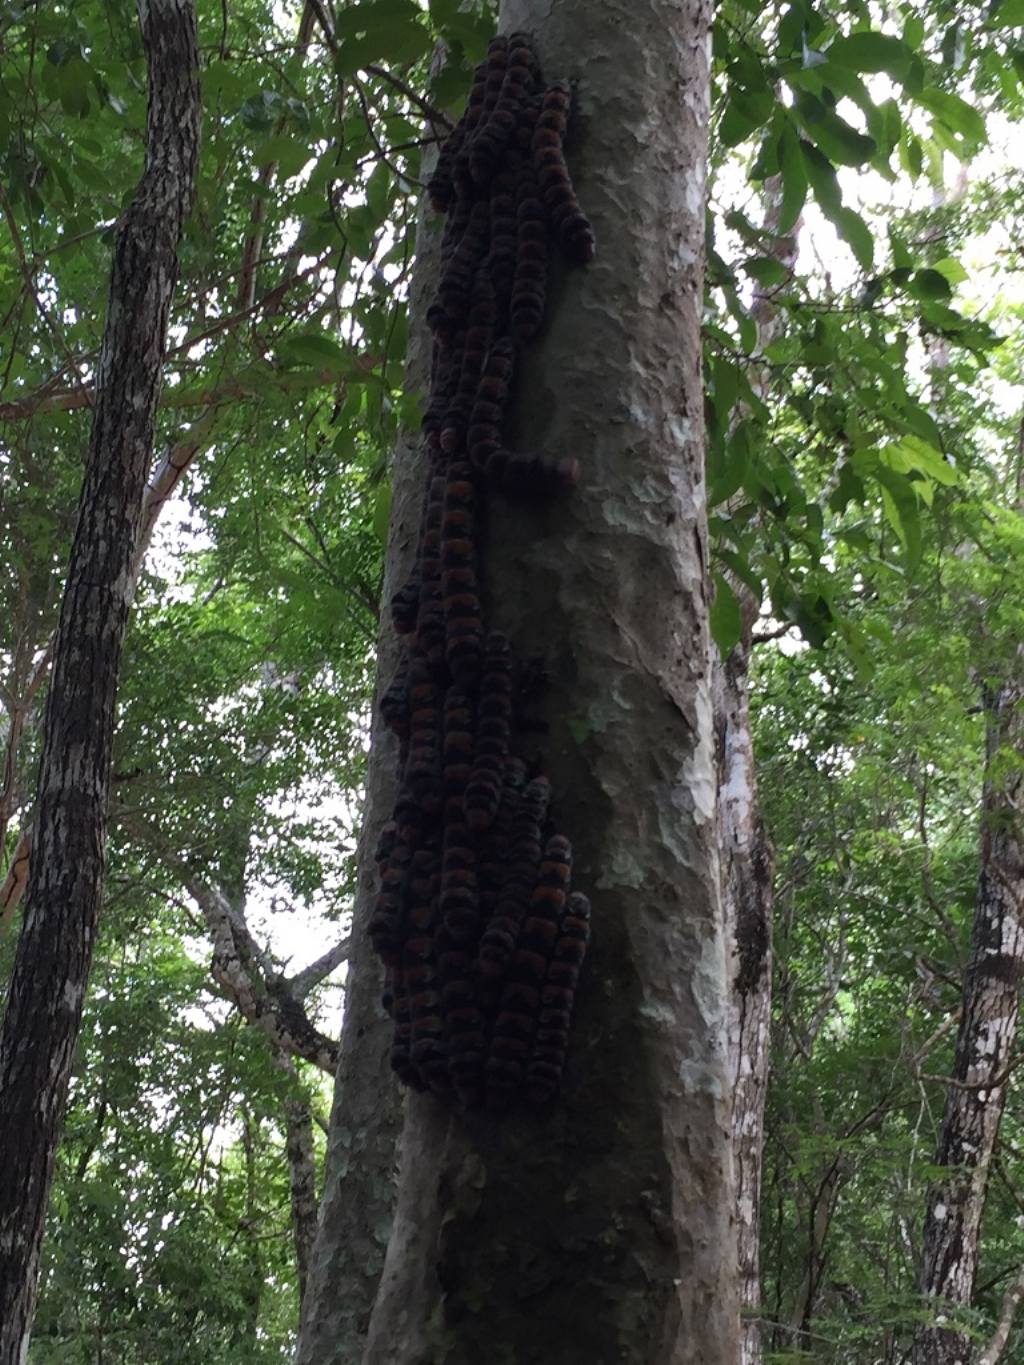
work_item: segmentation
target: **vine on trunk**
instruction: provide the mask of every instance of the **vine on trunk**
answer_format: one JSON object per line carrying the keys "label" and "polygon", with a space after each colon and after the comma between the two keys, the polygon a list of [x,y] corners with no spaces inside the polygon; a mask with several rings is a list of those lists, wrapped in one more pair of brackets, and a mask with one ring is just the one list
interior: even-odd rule
{"label": "vine on trunk", "polygon": [[550,784],[517,756],[516,692],[529,684],[507,638],[487,629],[479,590],[483,548],[480,525],[487,487],[538,495],[569,490],[578,478],[577,460],[510,451],[502,440],[505,415],[520,351],[540,330],[544,315],[550,239],[555,236],[571,261],[586,263],[594,256],[594,234],[575,197],[562,148],[572,95],[564,82],[545,87],[529,36],[496,37],[475,76],[466,111],[443,148],[428,190],[433,208],[447,214],[439,288],[427,316],[434,335],[431,394],[422,425],[427,490],[412,578],[391,599],[395,628],[409,643],[395,679],[381,699],[382,716],[400,739],[401,790],[378,852],[380,888],[370,925],[371,939],[387,970],[384,1002],[395,1023],[392,1066],[406,1085],[435,1092],[466,1108],[506,1109],[518,1097],[543,1105],[558,1088],[565,1059],[574,992],[589,937],[590,907],[585,895],[570,892],[572,853],[568,838],[549,829]]}

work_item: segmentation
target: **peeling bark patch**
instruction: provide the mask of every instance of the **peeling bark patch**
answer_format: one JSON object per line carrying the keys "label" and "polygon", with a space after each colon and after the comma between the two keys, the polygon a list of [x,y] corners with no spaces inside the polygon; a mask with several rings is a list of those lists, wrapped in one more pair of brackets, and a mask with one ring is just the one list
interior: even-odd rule
{"label": "peeling bark patch", "polygon": [[504,634],[486,632],[481,596],[484,548],[479,526],[488,485],[531,496],[567,491],[576,483],[578,460],[512,451],[503,440],[504,419],[522,348],[542,329],[552,237],[570,260],[586,264],[594,255],[595,237],[572,188],[563,147],[571,103],[570,87],[561,81],[544,87],[536,54],[524,33],[495,39],[476,74],[466,110],[442,151],[427,188],[433,208],[447,214],[438,292],[426,315],[434,334],[431,393],[422,424],[427,490],[412,577],[392,597],[393,628],[410,642],[380,709],[400,743],[399,796],[379,857],[379,892],[368,930],[389,973],[384,1002],[395,1023],[392,1067],[406,1086],[429,1090],[464,1109],[507,1110],[520,1095],[537,1107],[553,1097],[564,1066],[578,973],[589,941],[590,902],[571,890],[572,845],[547,826],[549,788],[539,777],[524,790],[525,765],[511,750],[524,726],[515,695],[524,675]]}

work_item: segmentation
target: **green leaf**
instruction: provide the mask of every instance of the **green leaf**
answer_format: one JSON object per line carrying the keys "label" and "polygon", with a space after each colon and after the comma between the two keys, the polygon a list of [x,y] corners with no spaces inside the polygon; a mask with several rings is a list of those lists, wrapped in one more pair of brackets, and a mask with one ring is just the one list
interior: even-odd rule
{"label": "green leaf", "polygon": [[749,258],[742,266],[743,271],[759,284],[768,286],[780,284],[788,278],[789,273],[785,266],[776,257],[764,256]]}
{"label": "green leaf", "polygon": [[907,470],[916,469],[940,484],[951,486],[958,482],[958,473],[948,462],[939,450],[918,436],[908,433],[895,446],[905,463]]}
{"label": "green leaf", "polygon": [[923,107],[928,110],[952,133],[962,138],[967,150],[973,152],[987,140],[984,120],[975,108],[959,96],[935,87],[927,87],[916,94],[915,99]]}
{"label": "green leaf", "polygon": [[859,166],[872,158],[878,149],[874,139],[859,132],[817,98],[801,91],[797,97],[796,108],[806,133],[833,164]]}
{"label": "green leaf", "polygon": [[778,229],[782,235],[791,231],[799,218],[805,204],[808,187],[808,178],[799,137],[791,123],[787,118],[780,134],[777,150],[782,187],[782,201]]}
{"label": "green leaf", "polygon": [[879,463],[872,472],[881,489],[884,511],[904,550],[909,570],[913,571],[920,560],[922,551],[922,533],[916,493],[908,479]]}
{"label": "green leaf", "polygon": [[939,273],[947,280],[950,285],[955,285],[967,281],[969,277],[968,272],[958,260],[951,258],[945,258],[939,261],[934,262],[931,268]]}
{"label": "green leaf", "polygon": [[856,211],[842,206],[834,216],[833,220],[840,235],[851,248],[858,262],[864,270],[870,271],[873,265],[874,253],[874,240],[871,232],[863,218]]}
{"label": "green leaf", "polygon": [[725,577],[717,572],[714,576],[715,590],[710,612],[710,627],[713,638],[723,658],[728,656],[739,641],[742,629],[740,606],[734,592]]}
{"label": "green leaf", "polygon": [[946,276],[935,269],[929,268],[922,268],[913,275],[908,285],[908,292],[920,300],[935,300],[946,301],[950,299],[952,293],[949,282]]}
{"label": "green leaf", "polygon": [[351,358],[341,345],[331,337],[319,332],[309,332],[288,336],[277,346],[277,353],[287,363],[313,366],[335,370],[339,373],[345,373],[351,366]]}
{"label": "green leaf", "polygon": [[339,75],[349,76],[368,65],[384,60],[390,68],[417,60],[431,50],[433,42],[429,29],[420,21],[421,10],[409,0],[365,0],[365,2],[340,9],[336,24],[338,47],[335,59],[335,68]]}
{"label": "green leaf", "polygon": [[286,133],[281,133],[267,139],[254,150],[253,157],[255,165],[277,164],[282,178],[288,179],[298,174],[311,159],[314,154],[305,138]]}
{"label": "green leaf", "polygon": [[1024,26],[1024,0],[1002,0],[995,13],[989,20],[994,28],[1007,28]]}
{"label": "green leaf", "polygon": [[384,479],[379,485],[375,493],[372,516],[372,527],[379,540],[385,542],[387,538],[391,504],[391,483]]}
{"label": "green leaf", "polygon": [[832,220],[842,205],[841,193],[834,167],[818,148],[801,138],[801,147],[810,187],[816,199],[826,216]]}
{"label": "green leaf", "polygon": [[849,67],[858,72],[873,73],[886,72],[899,82],[906,73],[914,55],[912,50],[903,39],[876,32],[859,32],[836,39],[829,48],[827,54],[830,61],[836,65]]}

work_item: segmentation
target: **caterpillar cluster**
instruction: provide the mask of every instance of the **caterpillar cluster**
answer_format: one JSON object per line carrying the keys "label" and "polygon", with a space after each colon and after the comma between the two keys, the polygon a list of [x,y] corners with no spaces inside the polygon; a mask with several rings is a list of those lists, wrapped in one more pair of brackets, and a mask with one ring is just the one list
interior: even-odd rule
{"label": "caterpillar cluster", "polygon": [[542,328],[551,242],[557,240],[570,260],[584,263],[594,256],[594,234],[576,199],[561,149],[571,102],[567,84],[544,85],[534,48],[525,34],[495,38],[475,75],[466,110],[442,149],[428,191],[434,209],[447,214],[438,291],[426,315],[434,337],[431,390],[422,425],[427,484],[413,572],[390,601],[394,627],[407,645],[396,676],[379,701],[383,719],[399,738],[401,771],[397,805],[378,846],[379,890],[368,931],[386,970],[384,1005],[395,1021],[391,1065],[403,1083],[440,1094],[461,1107],[506,1110],[518,1097],[541,1106],[557,1091],[565,1059],[575,990],[589,935],[588,898],[571,890],[572,850],[568,839],[550,825],[551,785],[516,754],[517,695],[529,686],[529,669],[518,666],[508,638],[486,628],[481,598],[481,519],[489,486],[530,495],[570,490],[578,480],[577,460],[510,451],[502,435],[519,353]]}

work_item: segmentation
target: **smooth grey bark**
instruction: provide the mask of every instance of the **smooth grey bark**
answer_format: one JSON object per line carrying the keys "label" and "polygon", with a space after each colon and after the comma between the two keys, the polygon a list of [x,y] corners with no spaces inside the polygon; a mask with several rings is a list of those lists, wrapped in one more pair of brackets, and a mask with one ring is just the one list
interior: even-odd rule
{"label": "smooth grey bark", "polygon": [[150,80],[145,169],[133,199],[118,225],[90,444],[56,641],[37,791],[35,831],[25,909],[0,1044],[0,1365],[20,1365],[26,1358],[35,1304],[43,1227],[96,932],[102,887],[116,685],[132,587],[132,566],[153,444],[170,303],[177,276],[177,245],[193,199],[199,146],[200,106],[196,25],[193,0],[140,0],[139,10]]}
{"label": "smooth grey bark", "polygon": [[550,675],[542,714],[550,728],[538,745],[554,787],[557,822],[575,842],[575,881],[593,900],[594,941],[582,979],[563,1094],[551,1115],[454,1116],[427,1094],[407,1098],[397,1208],[362,1365],[578,1365],[582,1360],[643,1365],[735,1365],[740,1351],[726,1033],[727,960],[721,915],[716,830],[716,783],[708,637],[700,334],[708,83],[708,6],[676,0],[505,0],[500,27],[532,34],[546,74],[579,83],[568,159],[598,235],[598,258],[587,270],[564,269],[551,284],[546,335],[524,360],[511,422],[512,446],[580,458],[580,487],[563,500],[529,508],[494,499],[485,559],[487,620],[510,634],[520,655],[541,655]]}
{"label": "smooth grey bark", "polygon": [[[384,976],[366,930],[377,891],[374,853],[382,824],[389,818],[395,801],[398,746],[395,737],[381,722],[375,696],[365,807],[358,854],[359,870],[345,992],[345,1007],[317,1233],[303,1309],[296,1365],[352,1365],[360,1358],[383,1266],[395,1202],[396,1146],[402,1122],[401,1095],[390,1067],[391,1021],[380,1004]],[[424,471],[418,459],[418,437],[408,434],[400,441],[392,462],[392,503],[382,600],[386,602],[408,575],[415,554],[424,490]],[[417,235],[417,264],[410,303],[411,329],[405,381],[410,392],[426,392],[430,383],[430,340],[424,317],[436,283],[441,223],[428,211],[420,220]],[[383,611],[379,633],[377,695],[390,684],[400,651],[388,611]]]}
{"label": "smooth grey bark", "polygon": [[970,1338],[957,1321],[956,1309],[971,1305],[977,1272],[981,1228],[989,1171],[1006,1097],[1009,1065],[1016,1031],[1024,956],[1024,779],[1018,762],[1024,747],[1024,650],[1018,647],[1015,675],[984,698],[988,721],[985,782],[982,805],[980,869],[972,933],[971,953],[964,981],[960,1029],[935,1162],[946,1171],[930,1190],[924,1226],[921,1291],[930,1309],[930,1321],[919,1330],[913,1346],[913,1365],[968,1365],[972,1351]]}

